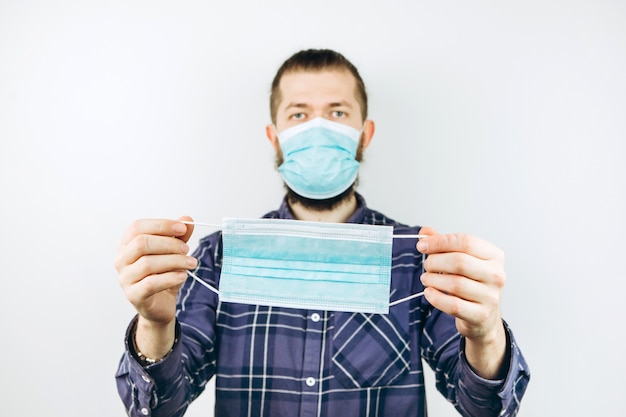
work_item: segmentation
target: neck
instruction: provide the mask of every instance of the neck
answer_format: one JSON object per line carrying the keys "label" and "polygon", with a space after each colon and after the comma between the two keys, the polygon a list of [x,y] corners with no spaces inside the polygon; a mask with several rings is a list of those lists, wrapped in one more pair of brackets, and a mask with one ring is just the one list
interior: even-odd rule
{"label": "neck", "polygon": [[328,210],[318,210],[309,208],[296,201],[290,201],[288,202],[295,219],[299,220],[338,223],[343,223],[347,221],[357,208],[357,201],[354,193],[351,193],[348,197],[344,199],[332,209]]}

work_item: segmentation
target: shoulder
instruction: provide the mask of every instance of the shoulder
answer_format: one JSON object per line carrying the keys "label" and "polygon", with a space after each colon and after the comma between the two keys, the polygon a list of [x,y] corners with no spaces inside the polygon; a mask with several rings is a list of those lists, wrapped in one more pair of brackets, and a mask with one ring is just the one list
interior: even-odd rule
{"label": "shoulder", "polygon": [[273,210],[263,215],[262,218],[267,219],[277,219],[282,217],[279,210]]}
{"label": "shoulder", "polygon": [[412,233],[417,233],[421,228],[421,226],[412,226],[395,220],[378,211],[367,208],[365,211],[363,220],[363,224],[382,225],[394,226],[394,233],[403,233],[407,234]]}

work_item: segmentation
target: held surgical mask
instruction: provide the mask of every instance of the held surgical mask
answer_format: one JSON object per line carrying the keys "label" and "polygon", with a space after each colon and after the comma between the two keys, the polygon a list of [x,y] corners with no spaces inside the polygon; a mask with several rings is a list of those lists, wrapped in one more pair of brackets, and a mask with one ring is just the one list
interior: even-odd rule
{"label": "held surgical mask", "polygon": [[319,117],[306,122],[289,128],[278,135],[280,145],[284,160],[278,169],[287,186],[300,195],[307,198],[319,200],[335,197],[349,188],[356,179],[359,166],[359,162],[355,159],[361,132],[349,126]]}
{"label": "held surgical mask", "polygon": [[[219,295],[221,301],[296,308],[370,313],[387,314],[390,306],[417,297],[421,292],[389,304],[393,226],[381,226],[353,224],[312,222],[276,219],[236,219],[228,218],[223,220],[222,230],[223,256],[219,290],[215,289],[189,271],[190,276]],[[420,235],[395,235],[395,237],[416,238]]]}

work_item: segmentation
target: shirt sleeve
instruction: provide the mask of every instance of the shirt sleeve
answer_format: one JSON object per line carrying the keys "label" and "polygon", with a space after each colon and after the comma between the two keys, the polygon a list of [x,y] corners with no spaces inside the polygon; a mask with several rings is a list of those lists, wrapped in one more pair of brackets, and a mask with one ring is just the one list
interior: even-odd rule
{"label": "shirt sleeve", "polygon": [[[132,347],[132,340],[135,332],[137,317],[129,325],[126,335],[126,349],[120,361],[116,377],[118,392],[126,408],[127,414],[132,417],[157,416],[182,416],[189,402],[186,397],[189,390],[188,379],[184,374],[182,363],[182,344],[178,336],[171,352],[161,361],[155,364],[144,367],[138,361]],[[180,334],[180,324],[176,323],[177,334]]]}
{"label": "shirt sleeve", "polygon": [[[154,364],[144,367],[138,362],[132,346],[136,323],[136,317],[129,326],[126,335],[126,349],[120,361],[116,375],[117,389],[130,417],[160,416],[175,417],[182,416],[190,403],[202,393],[207,383],[215,374],[216,362],[214,345],[215,337],[214,325],[218,300],[215,294],[189,277],[178,293],[176,328],[176,341],[171,352],[162,360]],[[219,270],[217,250],[220,240],[218,235],[211,235],[201,241],[193,256],[199,260],[199,264],[194,273],[207,283],[216,287]]]}
{"label": "shirt sleeve", "polygon": [[422,347],[422,355],[429,364],[436,374],[437,388],[455,407],[464,416],[503,416],[515,416],[519,408],[521,400],[530,378],[530,372],[521,352],[516,343],[512,332],[508,325],[504,322],[508,345],[508,358],[509,364],[506,378],[499,380],[487,380],[477,375],[471,368],[464,354],[465,339],[457,332],[453,318],[437,310],[432,310],[424,330],[426,345]]}

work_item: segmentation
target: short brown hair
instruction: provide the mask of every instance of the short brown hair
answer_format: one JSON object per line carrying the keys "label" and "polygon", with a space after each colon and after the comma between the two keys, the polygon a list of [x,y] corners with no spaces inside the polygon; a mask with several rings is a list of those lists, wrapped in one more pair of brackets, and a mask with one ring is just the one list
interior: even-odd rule
{"label": "short brown hair", "polygon": [[276,114],[278,105],[281,99],[281,95],[279,89],[279,85],[283,75],[286,73],[294,71],[319,71],[333,69],[346,70],[354,76],[356,83],[356,98],[360,105],[363,120],[367,119],[367,96],[364,83],[356,67],[341,54],[332,50],[326,49],[308,49],[296,53],[286,60],[278,70],[272,83],[270,99],[270,111],[272,123],[276,123]]}

